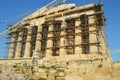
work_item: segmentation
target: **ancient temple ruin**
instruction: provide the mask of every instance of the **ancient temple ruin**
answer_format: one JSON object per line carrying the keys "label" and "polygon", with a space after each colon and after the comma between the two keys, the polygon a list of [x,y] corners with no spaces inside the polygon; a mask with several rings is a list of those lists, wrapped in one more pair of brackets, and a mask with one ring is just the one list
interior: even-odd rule
{"label": "ancient temple ruin", "polygon": [[[120,63],[115,62],[115,63],[111,61],[110,52],[107,46],[105,32],[106,19],[104,15],[104,12],[102,6],[104,6],[100,3],[95,4],[93,3],[88,4],[80,6],[78,6],[75,4],[62,4],[56,5],[56,1],[62,1],[64,2],[66,0],[53,0],[53,4],[55,1],[55,5],[51,4],[52,2],[46,6],[43,7],[37,10],[23,19],[17,23],[11,26],[4,32],[3,33],[8,34],[8,38],[11,39],[6,43],[10,45],[9,47],[8,58],[4,60],[0,60],[0,79],[3,80],[42,80],[95,80],[120,80]],[[0,34],[0,39],[1,37],[2,34]]]}
{"label": "ancient temple ruin", "polygon": [[106,42],[104,31],[105,21],[104,12],[101,4],[89,4],[78,7],[74,4],[63,4],[58,6],[47,9],[48,8],[43,7],[30,15],[26,17],[21,21],[13,26],[9,27],[10,31],[9,36],[11,37],[11,41],[9,42],[10,46],[8,55],[8,59],[29,59],[36,55],[41,59],[49,59],[66,60],[79,59],[83,60],[92,59],[100,59],[107,58],[109,54],[109,51],[107,47]]}

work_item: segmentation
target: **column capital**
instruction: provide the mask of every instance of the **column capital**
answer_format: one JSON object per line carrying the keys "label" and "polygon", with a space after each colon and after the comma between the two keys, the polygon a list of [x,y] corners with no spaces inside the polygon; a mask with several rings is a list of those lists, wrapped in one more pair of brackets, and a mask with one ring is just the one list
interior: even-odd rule
{"label": "column capital", "polygon": [[91,23],[95,23],[95,16],[90,16],[88,17],[89,23],[90,24]]}
{"label": "column capital", "polygon": [[38,26],[34,23],[31,23],[29,26],[31,27],[36,26]]}
{"label": "column capital", "polygon": [[53,20],[46,21],[45,24],[50,25],[51,25],[55,24],[55,20],[51,19]]}
{"label": "column capital", "polygon": [[50,30],[48,31],[53,31],[54,27],[54,24],[50,24],[48,28]]}
{"label": "column capital", "polygon": [[76,19],[75,20],[75,26],[80,26],[81,22],[80,18]]}
{"label": "column capital", "polygon": [[38,26],[38,32],[37,30],[38,33],[42,32],[42,29],[43,25],[42,24]]}
{"label": "column capital", "polygon": [[80,18],[76,18],[75,21],[81,21]]}
{"label": "column capital", "polygon": [[9,34],[14,35],[16,34],[16,32],[12,32]]}
{"label": "column capital", "polygon": [[31,26],[27,26],[28,30],[31,30],[33,26],[29,25]]}
{"label": "column capital", "polygon": [[65,29],[66,27],[66,22],[65,21],[61,23],[61,29]]}

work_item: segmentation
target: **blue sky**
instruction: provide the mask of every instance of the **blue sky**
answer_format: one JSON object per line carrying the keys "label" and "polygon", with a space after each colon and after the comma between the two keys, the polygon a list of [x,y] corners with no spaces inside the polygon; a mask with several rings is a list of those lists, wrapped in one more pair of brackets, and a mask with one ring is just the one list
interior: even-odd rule
{"label": "blue sky", "polygon": [[[26,12],[32,11],[43,6],[53,0],[0,0],[0,21],[5,21],[5,23],[3,24],[0,23],[0,33],[6,29],[8,25],[12,25],[10,24],[14,22],[17,21],[16,18],[17,16]],[[120,49],[120,36],[119,38],[120,32],[120,23],[119,25],[120,21],[119,19],[120,17],[120,0],[115,0],[117,1],[111,0],[103,0],[105,14],[107,21],[107,26],[106,24],[107,29],[106,30],[107,36],[107,40],[108,46],[111,51],[118,50]],[[7,51],[6,45],[3,45],[3,42],[4,44],[6,40],[4,39],[0,39],[0,56],[5,57],[7,56],[7,54],[3,53]],[[88,1],[90,2],[91,1],[96,1],[98,0],[67,0],[67,3],[73,3],[73,2],[77,4],[78,5],[84,4]],[[119,52],[112,54],[112,57],[114,61],[120,61],[120,52]]]}

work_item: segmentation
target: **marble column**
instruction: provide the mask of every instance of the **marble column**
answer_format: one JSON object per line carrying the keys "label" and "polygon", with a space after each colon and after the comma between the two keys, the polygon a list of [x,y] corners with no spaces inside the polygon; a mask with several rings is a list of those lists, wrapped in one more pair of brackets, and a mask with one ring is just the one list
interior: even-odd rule
{"label": "marble column", "polygon": [[[91,44],[93,45],[90,45],[90,53],[94,54],[98,52],[97,49],[97,44],[93,44],[95,43],[97,43],[97,35],[95,34],[97,34],[95,30],[96,30],[96,25],[92,25],[94,26],[89,27],[89,32],[90,30],[89,36],[89,40],[90,44]],[[89,19],[89,24],[95,23],[95,17],[94,16],[90,16]],[[94,32],[91,32],[92,31]]]}
{"label": "marble column", "polygon": [[61,23],[61,29],[63,29],[60,34],[61,38],[60,36],[60,55],[61,59],[64,59],[66,54],[66,48],[65,50],[66,42],[66,36],[65,38],[66,33],[64,29],[66,28],[66,22],[62,22],[64,23]]}
{"label": "marble column", "polygon": [[29,26],[28,29],[27,37],[26,41],[25,50],[24,58],[30,58],[31,52],[31,42],[32,30],[32,26]]}
{"label": "marble column", "polygon": [[82,54],[82,47],[81,46],[82,42],[81,29],[80,24],[81,24],[80,20],[81,21],[80,19],[76,19],[75,22],[75,27],[76,25],[75,32],[76,33],[75,40],[75,46],[76,44],[75,49],[75,55],[79,58],[80,58],[80,54]]}
{"label": "marble column", "polygon": [[38,26],[37,36],[36,40],[35,53],[40,53],[41,51],[41,40],[42,36],[41,31],[42,33],[42,25]]}
{"label": "marble column", "polygon": [[22,45],[23,33],[24,32],[20,31],[18,36],[17,47],[16,48],[15,59],[19,59],[21,56]]}
{"label": "marble column", "polygon": [[14,54],[13,55],[14,51],[16,38],[16,34],[14,33],[12,33],[12,38],[11,39],[9,51],[8,55],[8,59],[12,59]]}
{"label": "marble column", "polygon": [[53,49],[52,51],[53,44],[53,41],[51,37],[53,37],[53,32],[49,32],[52,31],[53,31],[54,27],[54,24],[52,24],[52,21],[49,25],[48,31],[49,31],[48,35],[46,36],[48,36],[47,40],[47,44],[46,57],[48,58],[52,57],[52,53]]}

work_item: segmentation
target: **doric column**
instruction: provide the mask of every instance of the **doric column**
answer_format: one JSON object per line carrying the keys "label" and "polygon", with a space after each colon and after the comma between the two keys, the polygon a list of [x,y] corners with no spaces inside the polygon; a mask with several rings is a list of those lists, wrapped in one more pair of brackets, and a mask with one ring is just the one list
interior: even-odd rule
{"label": "doric column", "polygon": [[25,50],[24,58],[30,58],[31,50],[31,42],[32,30],[32,26],[29,26],[28,28],[28,32],[26,41]]}
{"label": "doric column", "polygon": [[50,31],[53,31],[54,27],[54,24],[52,24],[52,21],[49,25],[48,31],[48,35],[46,36],[48,36],[47,40],[47,44],[46,57],[49,58],[52,56],[52,52],[53,42],[52,38],[53,36],[53,32]]}
{"label": "doric column", "polygon": [[78,57],[80,57],[80,55],[82,52],[82,46],[81,48],[82,39],[81,41],[82,38],[80,34],[81,33],[81,29],[80,24],[81,24],[80,19],[76,19],[75,22],[75,27],[76,25],[75,32],[76,33],[75,40],[75,55]]}
{"label": "doric column", "polygon": [[35,52],[38,53],[39,52],[40,54],[41,48],[41,42],[42,34],[41,36],[42,29],[42,25],[38,26],[37,36],[36,41]]}
{"label": "doric column", "polygon": [[[97,41],[97,37],[95,29],[96,31],[96,25],[94,25],[90,27],[89,28],[90,33],[89,31],[89,35],[90,49],[90,53],[93,53],[91,54],[96,53],[97,53],[97,43],[96,45]],[[96,17],[93,16],[89,17],[89,24],[95,23],[95,18]]]}
{"label": "doric column", "polygon": [[100,43],[101,43],[100,47],[100,51],[102,55],[107,55],[108,50],[107,45],[105,39],[105,35],[103,31],[102,32],[102,28],[101,31],[99,33]]}
{"label": "doric column", "polygon": [[21,53],[22,45],[23,33],[24,32],[20,31],[18,36],[17,47],[16,48],[15,59],[17,59],[21,57]]}
{"label": "doric column", "polygon": [[65,38],[66,33],[64,29],[66,28],[66,22],[62,22],[64,23],[61,23],[61,29],[63,29],[61,32],[60,37],[61,35],[60,40],[60,55],[63,60],[66,54],[66,48],[65,50],[66,42],[66,36]]}
{"label": "doric column", "polygon": [[12,59],[13,57],[14,50],[15,46],[16,36],[15,32],[14,34],[13,32],[11,40],[10,45],[8,56],[8,59]]}

